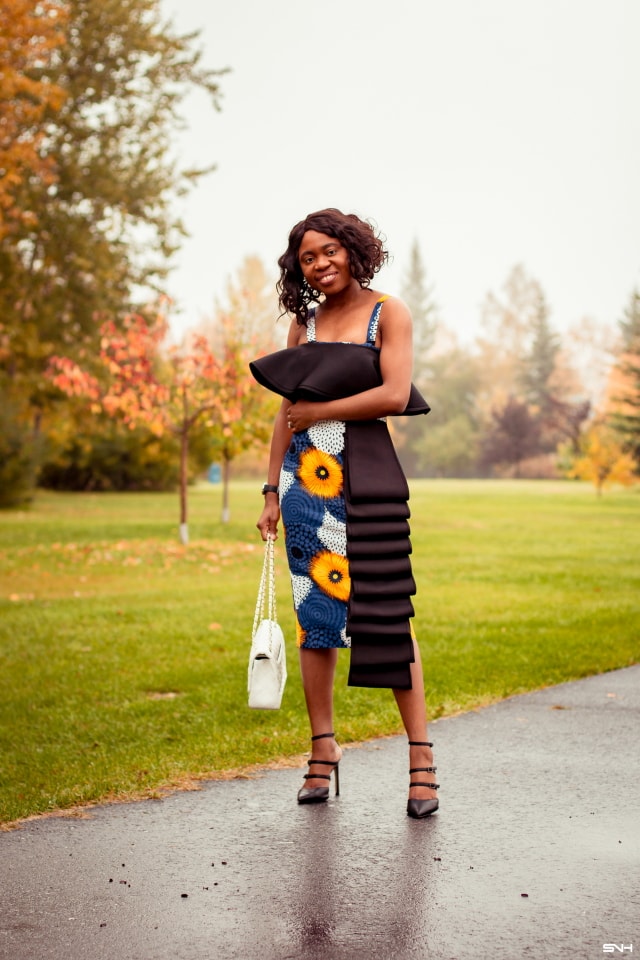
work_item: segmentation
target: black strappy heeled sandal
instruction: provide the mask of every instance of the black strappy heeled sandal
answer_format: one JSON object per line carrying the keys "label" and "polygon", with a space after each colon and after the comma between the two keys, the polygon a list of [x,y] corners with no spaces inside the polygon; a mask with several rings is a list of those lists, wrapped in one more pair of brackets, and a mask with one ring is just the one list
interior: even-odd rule
{"label": "black strappy heeled sandal", "polygon": [[[312,788],[303,787],[298,791],[297,799],[299,804],[324,802],[328,800],[329,796],[329,785],[325,786]],[[329,766],[333,768],[328,774],[311,774],[310,772],[304,775],[304,780],[315,779],[321,779],[330,781],[332,771],[335,775],[335,796],[339,796],[339,761],[317,760],[312,758],[308,761],[309,769],[313,763],[317,765]],[[319,739],[334,737],[336,735],[332,732],[310,737],[312,742]]]}
{"label": "black strappy heeled sandal", "polygon": [[[427,817],[439,809],[439,802],[437,798],[433,799],[419,799],[409,798],[407,805],[407,815],[413,818],[419,819]],[[437,791],[440,785],[436,783],[420,782],[411,782],[409,787],[427,787]],[[419,768],[410,768],[409,775],[421,772],[435,773],[437,768],[434,766]],[[434,743],[428,742],[421,742],[409,741],[409,746],[424,746],[432,748]]]}

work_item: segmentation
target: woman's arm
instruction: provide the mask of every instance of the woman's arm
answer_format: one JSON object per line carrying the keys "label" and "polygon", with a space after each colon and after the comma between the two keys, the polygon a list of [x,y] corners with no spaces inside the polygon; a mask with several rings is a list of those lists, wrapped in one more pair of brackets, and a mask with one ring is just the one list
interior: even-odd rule
{"label": "woman's arm", "polygon": [[[267,481],[269,485],[278,486],[281,469],[285,454],[290,443],[292,431],[288,426],[287,410],[291,404],[286,398],[282,403],[279,411],[275,419],[271,442]],[[277,527],[280,516],[279,501],[279,495],[271,492],[264,495],[265,504],[256,526],[260,530],[263,540],[267,540],[267,534],[277,539]],[[290,327],[287,342],[288,347],[298,346],[301,335],[301,328],[294,319]]]}
{"label": "woman's arm", "polygon": [[412,325],[410,312],[401,300],[390,298],[384,302],[379,322],[380,344],[380,367],[383,385],[342,399],[322,402],[300,401],[294,404],[285,404],[285,424],[287,415],[294,431],[300,431],[321,420],[364,420],[402,413],[406,407],[410,395],[413,359],[412,352]]}

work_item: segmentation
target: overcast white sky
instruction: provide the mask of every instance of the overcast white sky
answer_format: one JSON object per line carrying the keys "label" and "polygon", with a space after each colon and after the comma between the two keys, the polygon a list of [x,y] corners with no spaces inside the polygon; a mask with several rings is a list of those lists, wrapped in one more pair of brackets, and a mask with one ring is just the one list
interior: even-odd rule
{"label": "overcast white sky", "polygon": [[552,309],[552,320],[560,329],[588,315],[602,322],[616,322],[640,276],[640,56],[640,1],[628,0],[332,0],[310,3],[299,0],[162,0],[180,32],[199,27],[207,66],[233,68],[222,80],[223,112],[213,113],[203,95],[192,97],[186,107],[191,128],[179,145],[186,163],[217,163],[217,171],[202,181],[183,208],[191,238],[185,244],[169,289],[182,306],[185,327],[201,319],[247,254],[258,254],[273,271],[292,225],[314,209],[332,205],[374,220],[386,236],[394,261],[374,283],[379,289],[399,294],[413,238],[419,242],[443,320],[466,340],[477,328],[485,292],[499,290],[512,266],[520,261],[542,284]]}

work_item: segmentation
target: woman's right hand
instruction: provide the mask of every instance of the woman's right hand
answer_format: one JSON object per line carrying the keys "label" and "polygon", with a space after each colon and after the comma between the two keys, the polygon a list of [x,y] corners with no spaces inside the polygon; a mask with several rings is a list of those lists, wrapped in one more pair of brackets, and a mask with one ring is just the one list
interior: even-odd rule
{"label": "woman's right hand", "polygon": [[[285,454],[291,442],[292,430],[287,423],[287,412],[291,404],[290,400],[283,397],[279,411],[276,417],[271,441],[268,476],[270,483],[277,484]],[[265,494],[265,506],[256,525],[260,531],[262,539],[266,541],[268,535],[277,540],[277,527],[280,517],[279,499],[277,494],[271,491]],[[299,343],[304,329],[293,319],[291,323],[287,340],[287,347],[294,347]]]}
{"label": "woman's right hand", "polygon": [[256,525],[260,532],[263,540],[266,541],[268,535],[277,540],[277,527],[280,516],[278,497],[276,493],[267,493],[265,496],[265,506]]}

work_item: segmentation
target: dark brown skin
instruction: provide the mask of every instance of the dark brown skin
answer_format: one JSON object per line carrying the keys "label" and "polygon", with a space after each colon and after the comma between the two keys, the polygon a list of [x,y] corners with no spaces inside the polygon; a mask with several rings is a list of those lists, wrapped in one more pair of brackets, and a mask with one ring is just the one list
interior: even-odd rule
{"label": "dark brown skin", "polygon": [[[278,485],[281,466],[293,432],[301,431],[322,420],[366,420],[401,413],[407,405],[411,384],[412,358],[412,328],[410,314],[403,302],[393,297],[384,302],[378,327],[377,344],[380,348],[380,363],[383,385],[347,398],[322,402],[300,401],[294,404],[285,399],[276,418],[272,438],[267,483]],[[339,341],[361,343],[365,340],[368,319],[381,293],[361,286],[351,274],[347,249],[338,241],[317,231],[306,231],[299,252],[299,261],[304,277],[313,288],[322,292],[325,298],[316,313],[316,340],[321,341]],[[265,505],[257,524],[263,539],[270,535],[275,538],[280,514],[277,494],[266,494]],[[306,341],[306,328],[293,320],[288,334],[287,347],[294,347]]]}

